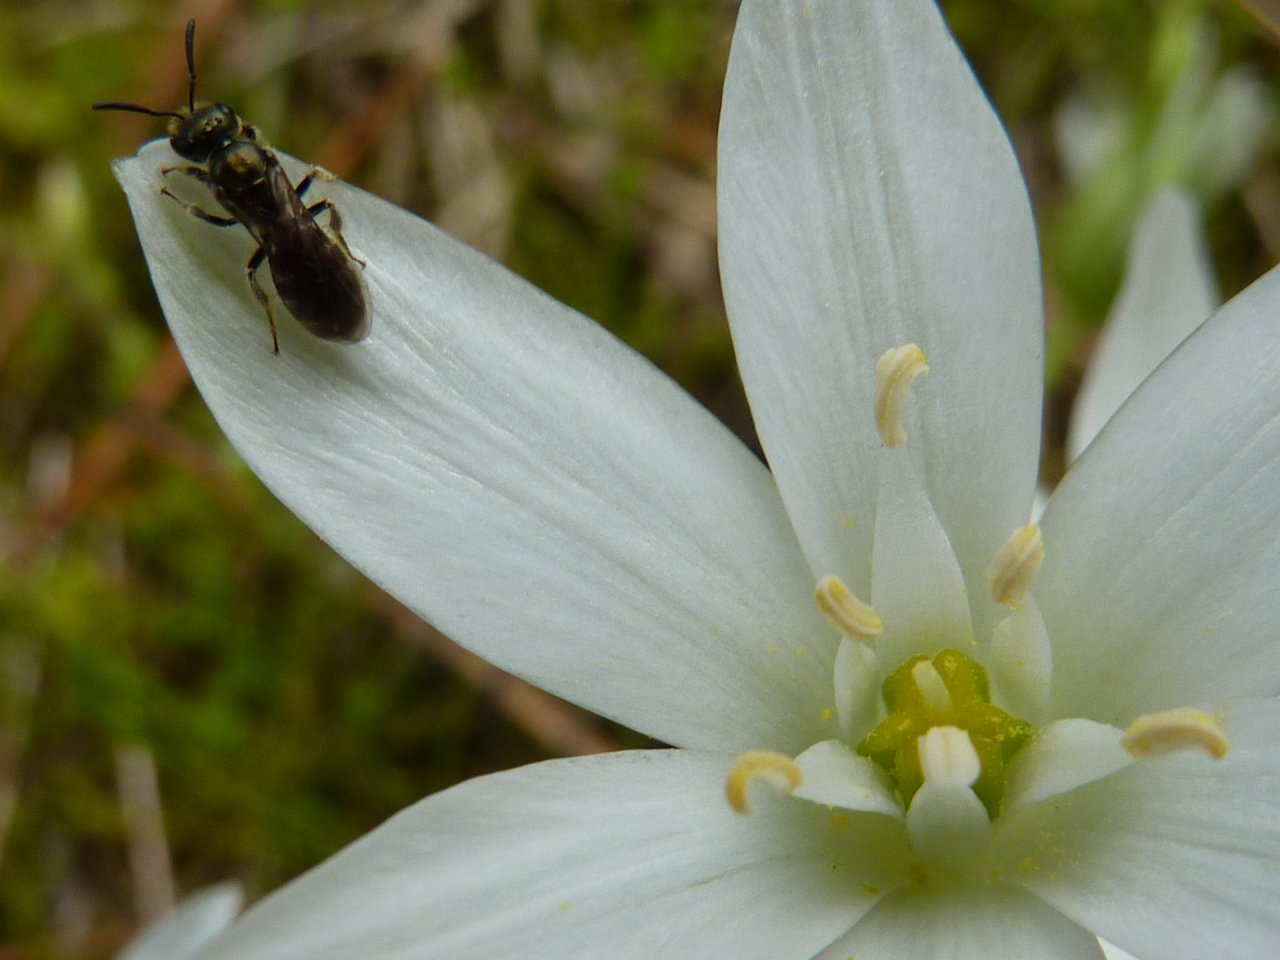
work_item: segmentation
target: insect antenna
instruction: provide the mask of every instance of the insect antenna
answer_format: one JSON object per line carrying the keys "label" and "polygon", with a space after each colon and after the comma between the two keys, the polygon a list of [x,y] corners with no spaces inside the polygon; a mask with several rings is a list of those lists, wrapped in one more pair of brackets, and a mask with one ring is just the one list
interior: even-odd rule
{"label": "insect antenna", "polygon": [[185,50],[190,79],[189,88],[189,109],[194,114],[195,108],[196,70],[194,60],[194,37],[196,22],[193,18],[187,23],[185,39]]}
{"label": "insect antenna", "polygon": [[115,110],[135,112],[157,117],[173,117],[179,119],[184,119],[181,114],[171,111],[159,111],[136,104],[112,101],[92,103],[92,110]]}
{"label": "insect antenna", "polygon": [[[189,76],[189,112],[195,113],[196,70],[194,60],[194,37],[196,21],[193,17],[186,26],[185,50]],[[182,120],[186,119],[182,114],[174,111],[159,111],[136,104],[116,101],[108,101],[91,104],[93,110],[116,110],[134,112],[156,117],[170,117]]]}

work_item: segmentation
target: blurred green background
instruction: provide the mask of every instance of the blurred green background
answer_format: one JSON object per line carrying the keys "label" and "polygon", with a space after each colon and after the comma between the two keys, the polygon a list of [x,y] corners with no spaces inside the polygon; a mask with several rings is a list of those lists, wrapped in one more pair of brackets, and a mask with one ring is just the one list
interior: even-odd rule
{"label": "blurred green background", "polygon": [[[140,923],[198,885],[236,877],[257,897],[307,868],[410,802],[467,777],[550,756],[638,743],[640,739],[527,688],[464,653],[374,589],[279,505],[237,459],[193,389],[165,329],[109,160],[162,133],[161,120],[88,111],[91,101],[120,98],[167,110],[185,100],[182,25],[195,16],[202,95],[232,103],[275,144],[428,217],[591,316],[653,359],[754,445],[720,301],[715,254],[714,182],[717,109],[736,4],[706,0],[422,0],[400,3],[36,2],[0,4],[0,959],[110,956]],[[1280,70],[1271,36],[1236,5],[1195,0],[949,0],[942,5],[1011,134],[1030,183],[1046,258],[1048,325],[1045,480],[1061,475],[1064,418],[1120,273],[1132,219],[1161,182],[1181,182],[1201,197],[1224,295],[1234,293],[1274,263],[1280,239],[1280,194],[1273,115],[1280,102]]]}

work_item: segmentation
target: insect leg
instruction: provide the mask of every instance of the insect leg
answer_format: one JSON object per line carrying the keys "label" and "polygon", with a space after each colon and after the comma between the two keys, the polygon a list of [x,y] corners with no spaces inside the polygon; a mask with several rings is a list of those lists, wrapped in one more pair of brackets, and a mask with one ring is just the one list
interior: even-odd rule
{"label": "insect leg", "polygon": [[182,165],[165,167],[160,170],[161,174],[167,177],[171,174],[178,173],[192,178],[208,186],[211,185],[211,179],[207,171],[200,167],[192,165]]}
{"label": "insect leg", "polygon": [[195,204],[185,202],[166,188],[161,189],[162,195],[169,197],[183,207],[189,215],[214,225],[222,227],[235,225],[239,222],[234,218],[212,214],[204,210]]}
{"label": "insect leg", "polygon": [[266,312],[273,343],[273,355],[279,355],[278,335],[276,325],[268,297],[259,284],[256,276],[257,272],[266,260],[266,250],[262,247],[258,247],[250,258],[246,266],[246,273],[251,290],[255,298]]}
{"label": "insect leg", "polygon": [[332,202],[326,199],[319,201],[307,208],[309,213],[315,216],[326,210],[329,214],[329,231],[347,256],[363,268],[367,265],[364,260],[355,256],[351,251],[341,233],[342,223],[341,215]]}
{"label": "insect leg", "polygon": [[[341,233],[342,220],[338,210],[327,198],[308,207],[308,212],[314,216],[327,210],[329,214],[329,229],[332,234],[346,255],[362,267],[366,267],[366,262],[353,255]],[[295,189],[300,198],[309,189],[316,180],[331,182],[337,179],[336,175],[322,167],[314,166],[308,172],[296,185]]]}
{"label": "insect leg", "polygon": [[331,182],[337,179],[336,175],[324,168],[317,166],[311,168],[308,172],[298,183],[294,188],[299,197],[303,196],[316,179],[326,182]]}
{"label": "insect leg", "polygon": [[[162,188],[161,193],[172,199],[184,208],[189,215],[217,226],[232,226],[239,222],[235,218],[212,214],[202,209],[198,205],[186,202],[171,192],[167,186]],[[172,173],[179,173],[190,177],[208,185],[210,181],[207,173],[204,169],[194,166],[164,167],[161,172],[165,177]]]}
{"label": "insect leg", "polygon": [[[367,262],[353,255],[341,233],[341,217],[333,203],[326,199],[308,207],[308,212],[314,216],[327,210],[329,214],[329,229],[347,256],[364,267]],[[316,180],[331,182],[337,179],[336,175],[324,168],[315,165],[300,181],[294,188],[301,198]]]}

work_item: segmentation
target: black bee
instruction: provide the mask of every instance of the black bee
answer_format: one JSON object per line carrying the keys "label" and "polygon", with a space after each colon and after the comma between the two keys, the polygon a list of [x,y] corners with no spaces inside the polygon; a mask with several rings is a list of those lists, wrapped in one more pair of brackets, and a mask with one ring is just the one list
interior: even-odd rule
{"label": "black bee", "polygon": [[[291,314],[313,335],[329,341],[352,342],[363,339],[370,330],[370,315],[364,285],[355,259],[341,235],[341,216],[328,199],[307,206],[301,198],[316,179],[333,180],[333,175],[316,167],[294,187],[276,155],[258,140],[258,132],[225,103],[195,103],[196,73],[193,53],[195,20],[187,23],[185,50],[190,79],[188,105],[175,111],[158,111],[135,104],[116,102],[93,103],[93,109],[131,111],[170,119],[167,130],[173,151],[193,164],[163,168],[162,175],[179,173],[204,183],[229,216],[216,215],[178,198],[165,187],[161,192],[180,203],[190,215],[220,227],[242,223],[258,244],[245,269],[251,291],[266,312],[275,354],[279,353],[277,331],[268,296],[258,283],[257,272],[265,261],[269,266],[277,294]],[[329,216],[327,232],[315,218],[326,210]]]}

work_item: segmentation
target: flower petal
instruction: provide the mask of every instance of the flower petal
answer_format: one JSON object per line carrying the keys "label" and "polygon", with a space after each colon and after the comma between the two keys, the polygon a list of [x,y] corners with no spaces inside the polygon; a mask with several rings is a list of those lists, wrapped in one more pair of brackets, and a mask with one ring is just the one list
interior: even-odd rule
{"label": "flower petal", "polygon": [[[246,288],[243,265],[253,246],[241,230],[216,230],[159,195],[159,168],[173,157],[159,142],[118,165],[163,308],[201,392],[233,443],[272,490],[311,527],[379,584],[469,649],[554,692],[672,743],[798,750],[823,736],[818,710],[796,711],[796,701],[827,702],[836,638],[810,599],[813,585],[768,471],[718,422],[645,361],[591,323],[425,222],[344,183],[316,184],[343,209],[346,239],[362,259],[374,315],[372,335],[360,344],[338,346],[307,336],[280,308],[281,356],[272,356],[262,314]],[[302,165],[283,157],[295,180]]]}
{"label": "flower petal", "polygon": [[1100,938],[1100,943],[1107,960],[1140,960],[1131,954]]}
{"label": "flower petal", "polygon": [[1034,590],[1054,648],[1052,716],[1080,716],[1122,726],[1138,714],[1236,696],[1268,696],[1280,693],[1274,626],[1280,615],[1280,510],[1274,509],[1280,492],[1280,338],[1276,334],[1280,272],[1272,271],[1230,302],[1200,328],[1135,392],[1066,476],[1049,503],[1041,524],[1047,556]]}
{"label": "flower petal", "polygon": [[904,872],[906,853],[873,837],[857,840],[862,855],[848,883],[833,870],[831,834],[818,826],[829,814],[813,805],[778,797],[747,818],[730,811],[721,787],[731,757],[679,751],[622,753],[554,761],[469,781],[410,808],[251,910],[200,960],[345,960],[380,957],[401,960],[471,957],[557,960],[653,957],[808,959],[858,918],[876,899],[862,885],[887,885],[901,878],[885,861],[895,859]]}
{"label": "flower petal", "polygon": [[906,431],[977,603],[986,605],[985,568],[1009,531],[1027,520],[1038,463],[1042,344],[1039,269],[1028,201],[1007,138],[930,0],[865,3],[747,1],[743,4],[731,52],[720,131],[719,176],[720,248],[726,300],[741,370],[764,446],[814,571],[839,575],[861,596],[868,595],[878,440],[873,415],[874,367],[883,350],[913,342],[924,349],[931,371],[908,401]]}
{"label": "flower petal", "polygon": [[1228,955],[1235,960],[1272,960],[1280,921],[1280,822],[1275,815],[1275,801],[1280,783],[1280,760],[1275,731],[1280,728],[1280,700],[1236,701],[1223,710],[1231,749],[1222,762],[1185,754],[1140,761],[1104,780],[1003,815],[1002,839],[1008,861],[1025,886],[1095,932],[1138,956],[1177,960]]}
{"label": "flower petal", "polygon": [[1212,265],[1205,243],[1200,212],[1195,200],[1181,188],[1165,187],[1148,206],[1136,228],[1130,245],[1125,279],[1110,312],[1074,402],[1067,445],[1069,459],[1074,460],[1138,386],[1181,341],[1210,316],[1220,303]]}
{"label": "flower petal", "polygon": [[230,925],[240,911],[244,893],[238,883],[226,882],[201,889],[185,898],[171,914],[161,919],[141,932],[116,955],[116,960],[183,960],[194,955],[212,941]]}
{"label": "flower petal", "polygon": [[851,931],[820,954],[816,960],[935,960],[991,960],[995,958],[1016,958],[1020,960],[1104,960],[1097,938],[1027,892],[1003,885],[982,883],[933,891],[923,887],[888,896]]}

